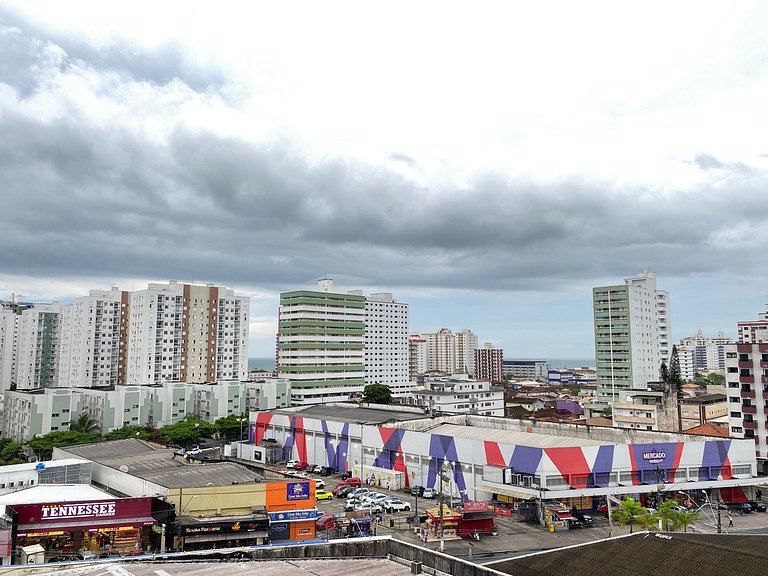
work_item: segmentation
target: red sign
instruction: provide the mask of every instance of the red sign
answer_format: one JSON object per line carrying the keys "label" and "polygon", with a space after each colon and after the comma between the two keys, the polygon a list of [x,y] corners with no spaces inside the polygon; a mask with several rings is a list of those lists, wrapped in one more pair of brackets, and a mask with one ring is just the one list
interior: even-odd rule
{"label": "red sign", "polygon": [[151,498],[127,498],[92,501],[57,502],[38,504],[17,504],[9,505],[18,513],[18,525],[35,524],[41,528],[48,524],[67,522],[93,521],[103,524],[109,521],[119,521],[125,519],[138,519],[151,517]]}
{"label": "red sign", "polygon": [[464,512],[474,513],[475,512],[485,512],[489,510],[489,506],[487,501],[465,501],[463,505]]}

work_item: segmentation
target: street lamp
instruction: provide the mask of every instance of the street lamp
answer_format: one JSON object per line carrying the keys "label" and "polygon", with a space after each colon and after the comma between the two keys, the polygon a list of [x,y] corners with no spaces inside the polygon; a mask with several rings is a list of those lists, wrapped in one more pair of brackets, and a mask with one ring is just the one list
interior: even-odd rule
{"label": "street lamp", "polygon": [[236,419],[240,424],[240,440],[242,443],[243,439],[243,422],[248,420],[248,418],[246,417],[240,417]]}

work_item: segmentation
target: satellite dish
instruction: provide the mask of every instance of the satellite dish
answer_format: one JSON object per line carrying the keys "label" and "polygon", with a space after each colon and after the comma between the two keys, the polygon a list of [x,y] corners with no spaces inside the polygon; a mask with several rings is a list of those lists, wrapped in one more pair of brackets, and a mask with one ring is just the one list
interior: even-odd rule
{"label": "satellite dish", "polygon": [[126,465],[121,465],[119,468],[119,470],[126,473],[129,471],[129,467]]}

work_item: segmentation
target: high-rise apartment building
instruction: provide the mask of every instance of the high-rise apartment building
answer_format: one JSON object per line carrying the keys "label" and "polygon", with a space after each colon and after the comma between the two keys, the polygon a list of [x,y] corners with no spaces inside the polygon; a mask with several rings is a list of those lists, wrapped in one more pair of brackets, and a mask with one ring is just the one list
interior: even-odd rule
{"label": "high-rise apartment building", "polygon": [[766,310],[760,313],[757,321],[738,322],[739,343],[726,345],[726,388],[728,399],[729,420],[731,436],[738,438],[749,438],[754,440],[757,458],[768,458],[768,424],[767,420],[768,396],[768,304]]}
{"label": "high-rise apartment building", "polygon": [[23,310],[19,316],[17,325],[16,338],[15,382],[19,390],[56,387],[58,374],[58,356],[60,340],[60,325],[62,306],[58,304],[38,304],[33,307]]}
{"label": "high-rise apartment building", "polygon": [[247,376],[249,297],[237,295],[231,290],[211,285],[188,285],[172,281],[167,284],[150,284],[146,290],[131,293],[129,307],[128,351],[127,359],[126,384],[159,384],[165,382],[210,382],[233,379],[245,380]]}
{"label": "high-rise apartment building", "polygon": [[15,382],[15,354],[17,314],[9,307],[5,307],[0,304],[0,392],[10,388],[12,382]]}
{"label": "high-rise apartment building", "polygon": [[495,348],[491,342],[486,342],[483,348],[479,348],[474,351],[475,359],[475,378],[479,380],[486,380],[492,383],[501,383],[503,380],[503,349]]}
{"label": "high-rise apartment building", "polygon": [[695,336],[685,338],[681,339],[678,351],[687,350],[692,353],[693,374],[707,370],[723,370],[725,367],[725,346],[734,343],[732,339],[726,336],[721,332],[714,338],[709,338],[704,336],[702,331],[698,330]]}
{"label": "high-rise apartment building", "polygon": [[631,390],[645,390],[648,382],[658,381],[661,362],[669,363],[671,330],[669,307],[669,293],[656,288],[656,273],[645,271],[636,277],[625,279],[624,284],[593,288],[593,302],[598,393],[599,402],[611,403],[622,398],[624,392]]}
{"label": "high-rise apartment building", "polygon": [[439,371],[449,373],[474,375],[475,368],[474,359],[474,352],[478,346],[478,338],[471,330],[467,329],[454,333],[449,328],[443,328],[435,333],[426,333],[422,335],[426,340],[427,371]]}
{"label": "high-rise apartment building", "polygon": [[[408,395],[412,387],[409,375],[409,342],[408,338],[409,310],[408,304],[395,301],[391,293],[376,293],[365,297],[365,326],[364,351],[365,384],[386,384],[395,398]],[[349,294],[362,294],[362,291],[354,291]]]}
{"label": "high-rise apartment building", "polygon": [[76,298],[73,303],[63,307],[61,319],[61,342],[59,356],[58,387],[99,387],[112,386],[125,383],[125,375],[128,332],[127,328],[129,293],[113,287],[110,291],[92,290],[88,296]]}
{"label": "high-rise apartment building", "polygon": [[419,334],[411,334],[409,337],[409,378],[413,379],[420,375],[423,375],[427,370],[427,338]]}
{"label": "high-rise apartment building", "polygon": [[475,376],[475,351],[478,347],[478,337],[470,329],[463,329],[456,333],[456,340],[457,372],[467,374],[471,376]]}
{"label": "high-rise apartment building", "polygon": [[366,298],[359,294],[341,294],[333,291],[333,279],[323,279],[318,282],[318,290],[313,291],[305,290],[281,293],[278,328],[277,376],[291,380],[293,405],[304,405],[346,400],[352,395],[361,394],[365,383],[365,340]]}

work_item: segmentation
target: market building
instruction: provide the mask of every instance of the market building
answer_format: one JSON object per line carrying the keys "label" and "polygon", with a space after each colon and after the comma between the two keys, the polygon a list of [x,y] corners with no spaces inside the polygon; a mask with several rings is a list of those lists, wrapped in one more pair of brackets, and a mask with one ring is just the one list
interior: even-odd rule
{"label": "market building", "polygon": [[625,430],[560,423],[536,422],[472,415],[462,415],[414,419],[412,414],[403,411],[401,420],[395,407],[359,407],[339,404],[251,413],[250,436],[256,446],[265,438],[275,439],[283,448],[283,457],[353,472],[370,483],[393,481],[406,487],[418,485],[438,490],[448,497],[472,501],[486,501],[516,509],[521,502],[539,501],[534,510],[543,510],[549,501],[596,511],[608,495],[642,499],[662,493],[698,495],[704,490],[725,501],[754,499],[755,486],[760,483],[752,441],[643,430]]}

